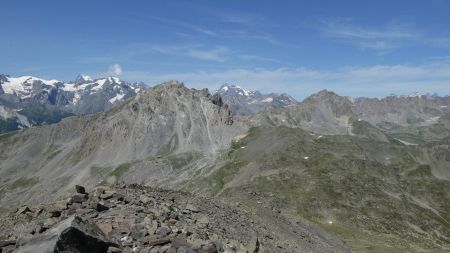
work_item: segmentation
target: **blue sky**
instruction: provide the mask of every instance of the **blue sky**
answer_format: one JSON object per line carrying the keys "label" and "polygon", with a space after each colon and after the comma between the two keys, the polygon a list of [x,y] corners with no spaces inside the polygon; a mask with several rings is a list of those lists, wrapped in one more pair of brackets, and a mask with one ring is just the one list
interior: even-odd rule
{"label": "blue sky", "polygon": [[217,89],[222,83],[230,83],[265,92],[285,92],[299,99],[322,89],[332,90],[342,95],[380,97],[393,93],[403,94],[415,91],[450,95],[450,1],[441,0],[399,1],[234,1],[44,1],[5,0],[1,3],[0,42],[0,72],[14,76],[31,75],[68,81],[73,80],[79,72],[96,77],[115,75],[127,81],[143,81],[151,86],[174,78],[182,81],[189,87]]}

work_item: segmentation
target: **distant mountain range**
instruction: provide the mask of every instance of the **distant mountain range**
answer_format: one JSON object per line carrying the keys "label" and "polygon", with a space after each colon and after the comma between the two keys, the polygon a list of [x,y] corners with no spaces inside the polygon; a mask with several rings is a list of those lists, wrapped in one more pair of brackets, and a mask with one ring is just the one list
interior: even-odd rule
{"label": "distant mountain range", "polygon": [[[450,132],[450,128],[440,127],[443,122],[449,120],[448,115],[450,112],[450,96],[445,97],[421,95],[389,96],[381,99],[373,98],[356,98],[340,96],[331,91],[323,90],[310,96],[303,101],[287,107],[277,108],[273,108],[262,111],[253,117],[254,122],[270,125],[282,125],[290,127],[297,127],[324,134],[349,134],[350,122],[357,120],[364,120],[383,131],[389,134],[400,137],[406,141],[411,141],[412,143],[423,142],[425,138],[433,139],[447,136]],[[430,131],[431,127],[440,128],[439,132],[437,129]]]}
{"label": "distant mountain range", "polygon": [[234,114],[239,115],[250,115],[258,112],[263,109],[273,107],[282,107],[294,104],[298,102],[290,96],[286,94],[275,94],[277,93],[263,94],[258,91],[250,91],[240,87],[236,85],[224,84],[216,91],[221,96],[224,103],[229,105]]}
{"label": "distant mountain range", "polygon": [[31,76],[12,77],[5,75],[0,75],[0,133],[36,125],[48,124],[57,122],[66,116],[89,114],[107,110],[146,89],[146,85],[142,83],[129,83],[122,81],[116,77],[110,77],[100,78],[93,80],[89,76],[79,75],[74,82],[66,82],[55,80],[48,80]]}
{"label": "distant mountain range", "polygon": [[[317,121],[311,127],[325,127],[321,122],[331,115],[323,115],[329,108],[335,116],[357,117],[362,118],[385,130],[395,132],[400,129],[403,133],[409,122],[419,126],[426,125],[437,120],[442,111],[449,111],[448,105],[450,100],[449,96],[425,95],[416,92],[407,95],[397,96],[393,95],[382,99],[341,97],[331,92],[325,90],[312,95],[301,102],[297,102],[294,98],[284,93],[280,94],[275,93],[265,94],[258,91],[247,90],[237,85],[224,84],[214,93],[220,97],[220,102],[228,105],[233,115],[238,116],[251,116],[265,110],[281,110],[280,113],[298,110],[303,110],[302,117],[313,118]],[[7,75],[0,75],[0,133],[6,132],[38,125],[55,123],[68,116],[90,114],[105,111],[150,88],[143,83],[130,83],[123,81],[116,77],[108,77],[93,79],[89,76],[79,74],[73,82],[65,82],[57,80],[49,80],[31,76],[11,77]],[[338,127],[329,130],[333,132],[343,132],[342,128]],[[295,120],[299,115],[293,117],[287,116],[286,122]],[[280,115],[268,113],[267,118],[280,117]],[[315,112],[309,111],[308,107],[314,108]],[[320,113],[321,117],[313,116]],[[410,129],[409,133],[416,131]]]}

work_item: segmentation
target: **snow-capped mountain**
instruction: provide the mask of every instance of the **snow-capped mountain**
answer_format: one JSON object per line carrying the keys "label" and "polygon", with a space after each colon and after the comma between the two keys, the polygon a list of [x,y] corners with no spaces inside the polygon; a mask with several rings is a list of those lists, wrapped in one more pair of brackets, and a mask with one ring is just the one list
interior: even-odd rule
{"label": "snow-capped mountain", "polygon": [[240,87],[236,85],[224,84],[219,89],[217,93],[221,96],[224,103],[229,105],[235,114],[246,115],[253,114],[265,108],[272,107],[281,107],[297,103],[295,99],[290,96],[286,94],[276,94],[278,93],[263,94],[258,91],[250,91]]}
{"label": "snow-capped mountain", "polygon": [[84,111],[82,107],[92,99],[97,99],[101,98],[105,102],[102,109],[97,111],[102,111],[115,104],[135,95],[141,91],[145,90],[145,84],[129,83],[125,82],[116,77],[106,77],[93,80],[89,76],[79,75],[74,82],[70,82],[66,83],[58,80],[48,80],[31,76],[11,77],[4,75],[0,75],[0,86],[2,98],[0,98],[0,102],[8,104],[15,102],[39,102],[42,104],[48,104],[62,107],[71,112],[77,114],[83,114],[95,111]]}
{"label": "snow-capped mountain", "polygon": [[[95,79],[85,75],[80,75],[72,82],[65,82],[57,80],[51,80],[30,76],[12,77],[5,75],[0,75],[0,106],[4,107],[3,112],[9,111],[0,115],[0,120],[4,120],[8,119],[11,124],[11,117],[16,119],[16,126],[26,126],[57,122],[63,117],[71,115],[89,114],[104,111],[116,105],[146,89],[146,85],[142,83],[128,83],[123,81],[116,77],[107,77]],[[23,117],[17,117],[17,114],[33,116],[40,115],[33,120],[28,117],[29,124],[25,124]],[[15,128],[11,126],[7,128]]]}

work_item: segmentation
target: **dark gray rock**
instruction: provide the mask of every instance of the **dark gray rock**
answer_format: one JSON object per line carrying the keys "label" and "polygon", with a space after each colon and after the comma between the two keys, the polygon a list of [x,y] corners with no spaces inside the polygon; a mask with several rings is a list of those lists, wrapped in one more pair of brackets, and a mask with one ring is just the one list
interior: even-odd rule
{"label": "dark gray rock", "polygon": [[94,209],[99,212],[107,211],[109,208],[109,207],[98,202],[93,202],[90,204],[90,208]]}
{"label": "dark gray rock", "polygon": [[156,233],[157,235],[166,236],[172,233],[172,230],[168,227],[161,227],[156,229]]}
{"label": "dark gray rock", "polygon": [[12,245],[16,245],[16,241],[14,240],[1,240],[0,243],[0,248],[6,247]]}
{"label": "dark gray rock", "polygon": [[79,193],[78,193],[74,195],[73,195],[70,200],[69,203],[82,203],[88,200],[88,195]]}
{"label": "dark gray rock", "polygon": [[170,241],[171,241],[169,237],[164,237],[162,238],[150,239],[149,244],[151,246],[164,245],[170,243]]}
{"label": "dark gray rock", "polygon": [[85,187],[79,185],[75,185],[76,191],[78,193],[82,194],[86,194],[86,192]]}
{"label": "dark gray rock", "polygon": [[51,229],[40,235],[24,243],[24,244],[14,251],[16,253],[30,253],[39,252],[43,253],[64,252],[84,252],[101,253],[106,252],[109,246],[112,246],[112,243],[108,242],[105,236],[98,227],[94,224],[83,222],[83,220],[77,216],[73,216],[61,222]]}

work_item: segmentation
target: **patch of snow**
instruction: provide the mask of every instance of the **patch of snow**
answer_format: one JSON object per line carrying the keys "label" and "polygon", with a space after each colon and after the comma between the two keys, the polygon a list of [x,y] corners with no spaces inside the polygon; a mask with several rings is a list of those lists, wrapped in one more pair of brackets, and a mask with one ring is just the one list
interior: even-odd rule
{"label": "patch of snow", "polygon": [[306,156],[305,155],[304,160],[308,160],[309,158],[310,157]]}
{"label": "patch of snow", "polygon": [[406,141],[404,141],[400,139],[394,138],[399,141],[405,145],[409,146],[409,145],[413,146],[417,146],[418,144],[411,143]]}
{"label": "patch of snow", "polygon": [[358,119],[357,121],[360,122],[363,120],[359,118]]}
{"label": "patch of snow", "polygon": [[32,84],[36,81],[40,81],[44,84],[49,86],[53,86],[60,81],[56,80],[48,80],[34,77],[30,76],[22,76],[20,77],[15,77],[17,78],[12,77],[8,78],[7,82],[3,83],[2,87],[5,93],[10,94],[16,94],[20,97],[23,98],[27,98],[31,96],[29,93],[30,93],[33,88]]}
{"label": "patch of snow", "polygon": [[78,88],[75,84],[71,84],[67,83],[66,85],[65,83],[62,89],[62,90],[72,92],[78,90]]}
{"label": "patch of snow", "polygon": [[101,90],[103,86],[107,80],[105,77],[104,79],[102,79],[96,80],[95,84],[98,84],[91,89],[97,91],[97,90]]}
{"label": "patch of snow", "polygon": [[86,75],[81,75],[82,78],[86,81],[93,81],[93,80],[90,76]]}
{"label": "patch of snow", "polygon": [[439,107],[443,108],[447,108],[449,106],[445,105],[443,105]]}
{"label": "patch of snow", "polygon": [[435,116],[437,117],[433,117],[431,118],[426,120],[426,122],[431,123],[435,123],[439,120],[440,116]]}
{"label": "patch of snow", "polygon": [[120,79],[116,77],[111,77],[109,78],[110,82],[112,82],[120,84]]}
{"label": "patch of snow", "polygon": [[126,94],[120,93],[118,94],[114,97],[110,99],[109,100],[110,103],[115,103],[117,101],[121,101],[125,95]]}
{"label": "patch of snow", "polygon": [[329,219],[328,224],[332,225],[330,224],[333,224],[333,221],[330,220]]}
{"label": "patch of snow", "polygon": [[222,88],[221,90],[225,92],[230,88],[227,86],[225,86],[223,87]]}
{"label": "patch of snow", "polygon": [[77,91],[74,95],[74,98],[72,102],[73,104],[77,104],[81,98],[81,96]]}
{"label": "patch of snow", "polygon": [[268,98],[262,100],[261,102],[268,103],[273,102],[273,98],[272,97],[268,97]]}

